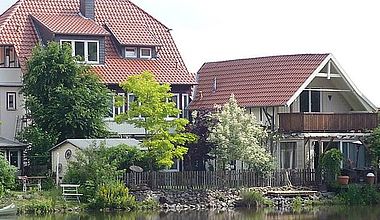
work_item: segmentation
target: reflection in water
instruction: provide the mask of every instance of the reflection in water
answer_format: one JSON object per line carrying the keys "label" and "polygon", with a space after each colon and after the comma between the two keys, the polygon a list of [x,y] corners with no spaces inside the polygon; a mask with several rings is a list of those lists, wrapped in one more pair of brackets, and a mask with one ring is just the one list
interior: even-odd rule
{"label": "reflection in water", "polygon": [[[41,217],[35,216],[22,216],[12,219],[23,220],[202,220],[206,219],[213,220],[288,220],[380,220],[380,207],[326,207],[324,208],[320,208],[298,213],[281,213],[268,210],[260,210],[256,211],[252,210],[242,210],[218,212],[214,211],[188,211],[164,213],[146,213],[142,212],[134,213],[118,213],[108,214],[104,213],[82,214],[58,215],[45,216]],[[0,215],[0,220],[4,219]]]}

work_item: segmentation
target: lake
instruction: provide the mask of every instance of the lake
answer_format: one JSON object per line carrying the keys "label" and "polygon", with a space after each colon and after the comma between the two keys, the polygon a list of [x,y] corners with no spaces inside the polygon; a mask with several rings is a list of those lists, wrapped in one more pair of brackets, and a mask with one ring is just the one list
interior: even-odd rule
{"label": "lake", "polygon": [[232,219],[243,220],[362,220],[380,220],[380,206],[375,207],[320,207],[298,213],[283,213],[271,210],[258,210],[258,211],[243,209],[245,210],[223,211],[192,211],[172,212],[168,213],[160,212],[144,213],[140,212],[136,213],[120,213],[106,214],[104,213],[82,214],[52,215],[44,216],[22,216],[11,218],[2,218],[0,215],[0,219],[34,220],[201,220],[205,219],[216,220],[228,220]]}

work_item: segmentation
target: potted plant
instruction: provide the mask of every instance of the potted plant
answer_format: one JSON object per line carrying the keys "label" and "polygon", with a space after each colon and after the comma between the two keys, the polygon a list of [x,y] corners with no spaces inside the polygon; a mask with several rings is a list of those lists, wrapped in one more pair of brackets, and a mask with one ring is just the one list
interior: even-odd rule
{"label": "potted plant", "polygon": [[349,176],[342,176],[340,175],[341,169],[341,163],[343,159],[343,154],[337,149],[334,148],[329,150],[324,153],[321,159],[321,167],[324,178],[327,183],[330,184],[334,183],[336,179],[338,179],[338,183],[342,185],[347,185],[349,180]]}

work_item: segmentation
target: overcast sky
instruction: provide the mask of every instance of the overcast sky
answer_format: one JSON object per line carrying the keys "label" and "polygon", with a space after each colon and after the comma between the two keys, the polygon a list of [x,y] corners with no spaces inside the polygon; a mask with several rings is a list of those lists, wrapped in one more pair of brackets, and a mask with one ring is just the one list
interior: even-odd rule
{"label": "overcast sky", "polygon": [[[345,0],[318,0],[314,1],[296,0],[193,0],[131,0],[171,29],[176,43],[190,72],[197,72],[203,62],[263,56],[302,53],[333,53],[343,68],[361,91],[366,96],[376,105],[380,107],[380,72],[378,64],[380,60],[380,12],[380,1],[376,0],[357,1]],[[1,13],[17,0],[0,0],[0,9]]]}

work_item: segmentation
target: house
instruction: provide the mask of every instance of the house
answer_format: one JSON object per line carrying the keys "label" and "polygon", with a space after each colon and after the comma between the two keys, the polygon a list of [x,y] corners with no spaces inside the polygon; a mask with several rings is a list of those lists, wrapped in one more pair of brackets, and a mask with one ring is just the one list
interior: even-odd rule
{"label": "house", "polygon": [[195,96],[190,105],[190,110],[203,109],[213,109],[215,105],[224,105],[233,92],[240,106],[246,108],[247,112],[255,115],[257,120],[273,134],[277,134],[280,139],[271,141],[268,147],[277,159],[278,168],[316,168],[320,157],[323,152],[332,147],[340,149],[344,156],[343,166],[362,168],[368,166],[365,156],[365,145],[359,144],[358,140],[364,140],[378,124],[377,108],[359,91],[332,54],[298,54],[292,55],[273,56],[205,63],[199,70],[197,77],[199,83],[195,90]]}
{"label": "house", "polygon": [[125,105],[118,107],[114,106],[111,99],[109,113],[105,118],[108,128],[115,133],[117,137],[132,136],[141,136],[145,134],[144,130],[136,128],[128,124],[116,124],[113,117],[127,110],[129,102],[135,98],[133,94],[127,94],[119,87],[119,83],[125,81],[130,75],[139,74],[145,71],[151,71],[160,83],[171,83],[172,100],[183,113],[178,117],[188,117],[186,108],[190,100],[191,87],[195,84],[195,76],[189,73],[171,35],[171,29],[154,18],[129,0],[112,1],[103,0],[19,0],[0,16],[0,102],[0,136],[14,141],[15,136],[26,124],[25,111],[23,107],[23,98],[20,94],[22,83],[22,77],[26,72],[27,60],[31,56],[32,50],[37,44],[45,44],[50,41],[54,41],[64,44],[69,44],[72,48],[73,56],[78,56],[82,58],[80,62],[91,66],[91,68],[114,93],[125,97]]}
{"label": "house", "polygon": [[139,147],[140,142],[136,139],[122,138],[115,139],[68,139],[58,144],[49,150],[51,154],[51,162],[52,160],[51,168],[52,172],[56,172],[58,167],[58,178],[62,179],[67,170],[68,165],[69,161],[75,160],[75,156],[78,154],[78,150],[80,151],[87,148],[91,147],[99,147],[102,143],[106,147],[113,147],[124,144],[133,147]]}

